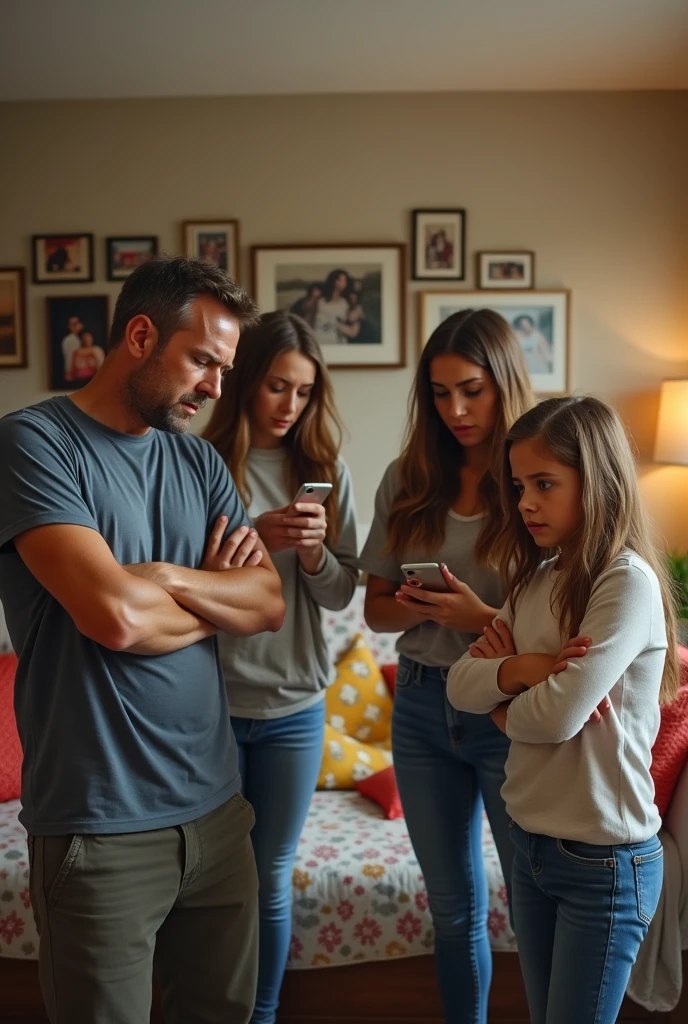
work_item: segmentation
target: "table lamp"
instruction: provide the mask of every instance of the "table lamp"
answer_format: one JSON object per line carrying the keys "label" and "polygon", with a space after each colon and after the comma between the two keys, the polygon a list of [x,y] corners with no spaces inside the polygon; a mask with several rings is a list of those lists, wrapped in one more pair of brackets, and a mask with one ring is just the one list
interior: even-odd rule
{"label": "table lamp", "polygon": [[654,462],[684,465],[688,465],[688,379],[663,380],[661,386],[659,412],[654,454]]}

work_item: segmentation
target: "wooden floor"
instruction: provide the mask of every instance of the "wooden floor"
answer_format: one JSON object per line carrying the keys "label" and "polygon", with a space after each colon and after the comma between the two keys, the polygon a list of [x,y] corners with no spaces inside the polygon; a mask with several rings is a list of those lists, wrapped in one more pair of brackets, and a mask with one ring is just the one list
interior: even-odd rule
{"label": "wooden floor", "polygon": [[[435,978],[433,958],[429,955],[414,958],[304,971],[288,971],[285,978],[278,1017],[279,1024],[443,1024],[444,1020]],[[495,953],[493,981],[489,1001],[489,1024],[530,1024],[517,954],[512,953]],[[673,1014],[651,1014],[627,998],[618,1020],[627,1024],[688,1024],[688,990]],[[685,968],[688,973],[688,955],[684,955]]]}
{"label": "wooden floor", "polygon": [[[444,1021],[436,985],[432,956],[339,967],[286,972],[278,1018],[279,1024],[440,1024]],[[38,983],[36,962],[0,958],[0,1020],[5,1024],[46,1024]],[[494,973],[489,1004],[489,1024],[530,1024],[517,955],[497,952],[494,956]],[[627,999],[618,1020],[627,1024],[688,1024],[688,986],[680,1004],[671,1014],[651,1014]],[[162,1019],[156,1002],[151,1017],[152,1024],[161,1024]],[[688,954],[684,954],[684,971],[688,977]]]}

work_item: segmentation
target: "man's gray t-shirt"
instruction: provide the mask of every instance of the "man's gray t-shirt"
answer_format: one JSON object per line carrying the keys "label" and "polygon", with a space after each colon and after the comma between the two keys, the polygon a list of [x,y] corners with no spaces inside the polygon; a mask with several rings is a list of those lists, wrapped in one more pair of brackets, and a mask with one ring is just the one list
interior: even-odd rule
{"label": "man's gray t-shirt", "polygon": [[76,524],[99,531],[120,564],[162,561],[198,569],[212,525],[220,514],[228,516],[228,532],[249,521],[226,467],[210,444],[190,434],[172,434],[152,429],[144,435],[126,435],[110,429],[82,412],[69,398],[58,397],[0,419],[0,595],[12,641],[19,658],[15,689],[15,706],[23,753],[21,823],[33,834],[133,832],[178,825],[208,813],[229,799],[239,788],[237,756],[215,636],[162,656],[146,656],[111,651],[80,633],[66,611],[31,574],[17,553],[12,539],[31,528],[51,524]]}
{"label": "man's gray t-shirt", "polygon": [[[503,602],[505,594],[497,573],[479,564],[475,556],[475,546],[483,524],[483,515],[466,517],[449,510],[446,521],[444,541],[438,550],[410,548],[399,555],[386,553],[388,514],[399,487],[397,459],[387,469],[376,494],[374,520],[358,564],[363,571],[398,584],[406,581],[399,565],[406,562],[444,562],[457,579],[466,584],[489,606],[499,608]],[[448,667],[464,654],[476,635],[447,628],[431,621],[427,621],[403,633],[397,642],[397,652],[428,667]]]}

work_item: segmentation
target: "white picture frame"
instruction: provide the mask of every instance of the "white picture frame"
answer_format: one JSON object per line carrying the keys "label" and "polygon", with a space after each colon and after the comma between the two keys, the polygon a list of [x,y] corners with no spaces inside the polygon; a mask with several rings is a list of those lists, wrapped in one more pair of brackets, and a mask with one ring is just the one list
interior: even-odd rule
{"label": "white picture frame", "polygon": [[511,326],[523,348],[535,393],[553,396],[567,394],[569,382],[569,334],[570,292],[565,290],[503,291],[492,293],[481,291],[424,291],[420,293],[420,346],[423,347],[436,327],[452,314],[465,309],[491,309],[501,314]]}

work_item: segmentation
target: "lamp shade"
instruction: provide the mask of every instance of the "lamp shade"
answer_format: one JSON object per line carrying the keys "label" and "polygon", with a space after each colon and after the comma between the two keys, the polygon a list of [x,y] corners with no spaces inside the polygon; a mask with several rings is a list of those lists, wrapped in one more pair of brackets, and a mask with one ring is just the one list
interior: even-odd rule
{"label": "lamp shade", "polygon": [[664,380],[661,386],[659,413],[654,456],[654,462],[688,465],[688,379]]}

